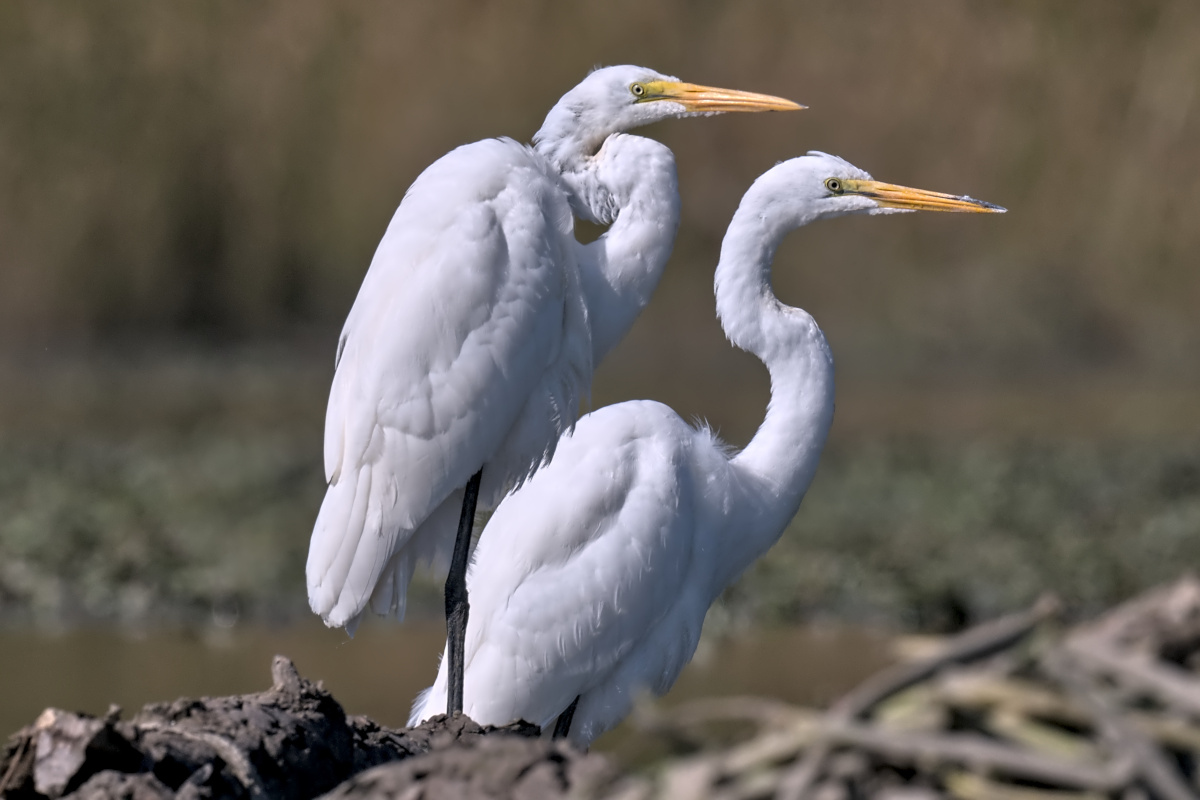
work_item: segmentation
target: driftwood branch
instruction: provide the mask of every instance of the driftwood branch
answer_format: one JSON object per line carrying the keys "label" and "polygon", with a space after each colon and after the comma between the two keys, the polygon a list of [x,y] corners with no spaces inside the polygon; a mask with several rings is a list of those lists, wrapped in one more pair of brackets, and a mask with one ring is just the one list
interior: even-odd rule
{"label": "driftwood branch", "polygon": [[1051,596],[1045,596],[1033,608],[973,628],[949,640],[938,653],[928,658],[898,665],[869,679],[834,703],[829,713],[839,719],[854,719],[864,714],[888,697],[926,680],[948,666],[968,663],[988,657],[1008,648],[1024,639],[1040,624],[1057,615],[1061,608],[1058,600]]}
{"label": "driftwood branch", "polygon": [[1105,645],[1090,639],[1080,639],[1067,644],[1071,653],[1078,657],[1080,665],[1096,675],[1107,675],[1133,689],[1152,695],[1165,704],[1178,708],[1193,716],[1200,716],[1200,687],[1197,683],[1194,675],[1171,664],[1152,661],[1142,655],[1130,655],[1114,651]]}
{"label": "driftwood branch", "polygon": [[997,743],[988,739],[972,735],[949,735],[907,734],[903,736],[861,725],[834,725],[824,732],[823,740],[832,744],[858,747],[881,756],[893,763],[927,768],[954,765],[965,766],[976,772],[1042,782],[1066,788],[1105,792],[1116,791],[1129,782],[1133,771],[1133,760],[1124,754],[1105,763],[1089,762],[1073,762],[1045,757],[1040,754]]}
{"label": "driftwood branch", "polygon": [[1044,666],[1058,678],[1065,688],[1089,707],[1101,735],[1109,744],[1112,750],[1132,759],[1139,775],[1154,792],[1165,800],[1197,800],[1197,796],[1190,790],[1175,768],[1167,760],[1159,749],[1133,724],[1120,711],[1083,673],[1079,665],[1087,658],[1077,652],[1073,654],[1061,650],[1053,651],[1043,658]]}
{"label": "driftwood branch", "polygon": [[757,722],[749,739],[688,757],[689,787],[695,797],[883,798],[896,796],[974,800],[1102,800],[1107,799],[1196,800],[1195,786],[1200,785],[1200,722],[1193,701],[1200,691],[1200,676],[1179,664],[1200,664],[1200,583],[1190,577],[1129,604],[1074,632],[1029,640],[1029,634],[1057,611],[1052,601],[954,637],[933,657],[891,668],[862,684],[824,712],[733,698],[698,701],[652,717],[652,729],[688,728],[690,741],[701,741],[706,726],[719,731],[722,721]]}
{"label": "driftwood branch", "polygon": [[[1039,624],[1060,612],[1060,603],[1048,596],[1041,599],[1033,608],[972,629],[949,641],[939,653],[931,657],[899,665],[868,680],[836,702],[829,711],[830,719],[841,722],[848,722],[859,717],[884,700],[931,677],[948,666],[971,662],[994,654],[1023,639]],[[784,780],[778,795],[782,800],[803,800],[818,778],[823,764],[829,756],[832,747],[823,744],[808,751]]]}

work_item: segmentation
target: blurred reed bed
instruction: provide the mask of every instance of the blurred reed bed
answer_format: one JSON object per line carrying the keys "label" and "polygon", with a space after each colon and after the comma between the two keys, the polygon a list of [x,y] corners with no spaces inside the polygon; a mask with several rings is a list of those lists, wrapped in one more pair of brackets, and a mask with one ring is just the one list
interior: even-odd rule
{"label": "blurred reed bed", "polygon": [[[164,363],[86,362],[30,378],[7,372],[4,414],[27,422],[0,435],[0,624],[54,626],[103,621],[139,627],[149,624],[226,625],[238,621],[290,621],[307,614],[302,574],[309,534],[324,488],[320,452],[323,391],[329,372],[270,348],[213,356],[193,351]],[[1047,427],[1029,428],[1024,405],[1014,401],[1014,415],[995,414],[978,430],[938,431],[937,420],[972,420],[973,398],[929,394],[903,402],[925,406],[927,420],[911,414],[907,430],[870,416],[869,387],[846,382],[839,390],[848,401],[801,512],[780,543],[731,590],[711,618],[716,626],[837,619],[908,629],[950,630],[1027,604],[1051,586],[1076,614],[1090,614],[1200,562],[1200,439],[1179,434],[1190,416],[1164,417],[1161,429],[1120,428],[1110,419],[1089,438],[1062,421],[1089,416],[1076,397],[1040,401]],[[436,618],[441,610],[439,575],[425,573],[409,600],[415,615]],[[36,408],[34,388],[50,385],[54,404]],[[735,411],[746,418],[762,410],[748,406]],[[1103,391],[1096,389],[1092,404],[1103,409]],[[1131,402],[1117,392],[1114,406]]]}
{"label": "blurred reed bed", "polygon": [[[728,595],[712,616],[715,624],[789,623],[831,618],[904,629],[950,630],[1018,607],[1052,586],[1076,614],[1091,614],[1200,562],[1200,446],[1078,443],[939,443],[903,438],[831,445],[808,498],[784,539]],[[85,623],[224,625],[242,621],[288,621],[307,614],[303,578],[308,535],[324,486],[311,441],[267,434],[251,438],[202,428],[190,434],[62,442],[46,448],[4,436],[0,446],[0,624],[55,626]],[[426,573],[410,598],[410,613],[434,618],[441,608],[438,577]]]}
{"label": "blurred reed bed", "polygon": [[651,132],[676,149],[685,204],[677,255],[638,342],[669,363],[673,351],[699,347],[719,369],[727,357],[712,317],[709,289],[718,241],[742,191],[773,162],[815,147],[842,154],[882,179],[981,195],[1012,208],[1005,220],[909,219],[868,227],[844,220],[793,236],[780,258],[780,291],[814,312],[831,333],[843,371],[896,378],[1054,375],[1064,370],[1119,370],[1164,381],[1195,380],[1198,373],[1200,282],[1194,255],[1200,245],[1200,10],[1195,3],[1103,0],[1078,7],[1026,2],[693,3],[676,0],[590,4],[445,2],[434,5],[276,0],[263,2],[47,4],[18,0],[0,10],[0,331],[9,348],[181,335],[225,339],[287,334],[296,325],[338,326],[402,190],[424,165],[457,144],[496,134],[527,140],[552,102],[596,63],[642,62],[687,79],[785,94],[812,106],[802,113],[664,124]]}

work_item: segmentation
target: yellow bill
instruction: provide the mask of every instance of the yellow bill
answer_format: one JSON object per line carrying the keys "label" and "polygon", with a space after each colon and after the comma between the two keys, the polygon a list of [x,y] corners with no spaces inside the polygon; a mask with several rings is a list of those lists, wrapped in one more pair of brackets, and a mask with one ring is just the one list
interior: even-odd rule
{"label": "yellow bill", "polygon": [[841,181],[841,193],[850,193],[862,195],[876,200],[881,206],[890,208],[950,212],[986,213],[1006,213],[1006,208],[966,196],[959,196],[885,183],[872,180],[857,180],[847,179]]}
{"label": "yellow bill", "polygon": [[680,82],[650,81],[640,85],[643,91],[637,102],[647,102],[659,100],[667,100],[682,104],[688,112],[722,113],[727,112],[755,112],[805,109],[806,107],[783,98],[762,94],[704,86]]}

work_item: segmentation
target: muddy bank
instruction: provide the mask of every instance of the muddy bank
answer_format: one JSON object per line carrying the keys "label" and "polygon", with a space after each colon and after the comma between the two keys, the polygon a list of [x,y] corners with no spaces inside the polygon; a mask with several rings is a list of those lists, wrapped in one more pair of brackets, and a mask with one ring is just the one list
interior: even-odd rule
{"label": "muddy bank", "polygon": [[[347,716],[334,698],[319,685],[302,678],[288,659],[279,655],[272,666],[273,686],[260,694],[183,700],[147,706],[129,720],[121,720],[118,708],[102,719],[49,708],[32,724],[8,739],[0,774],[0,796],[7,799],[81,798],[312,798],[331,791],[339,798],[387,796],[391,790],[420,783],[429,797],[558,797],[590,780],[594,786],[616,774],[602,757],[586,755],[540,738],[537,727],[520,723],[500,729],[480,727],[467,718],[438,718],[414,729],[396,730],[382,727],[363,716]],[[369,771],[382,763],[390,766],[383,774]]]}
{"label": "muddy bank", "polygon": [[414,729],[389,730],[364,717],[349,716],[323,687],[301,677],[287,657],[275,657],[272,688],[256,694],[149,705],[126,721],[115,708],[103,719],[50,709],[8,741],[0,768],[2,798],[335,798],[602,798],[622,800],[748,798],[912,800],[1068,800],[1094,799],[1197,800],[1200,783],[1200,581],[1190,576],[1125,602],[1091,622],[1064,628],[1058,600],[1044,598],[1028,610],[979,625],[877,673],[822,712],[755,697],[706,698],[664,711],[652,705],[635,708],[633,726],[662,749],[662,758],[633,773],[604,758],[540,737],[536,727],[522,723],[500,729],[482,728],[466,718],[437,719]]}

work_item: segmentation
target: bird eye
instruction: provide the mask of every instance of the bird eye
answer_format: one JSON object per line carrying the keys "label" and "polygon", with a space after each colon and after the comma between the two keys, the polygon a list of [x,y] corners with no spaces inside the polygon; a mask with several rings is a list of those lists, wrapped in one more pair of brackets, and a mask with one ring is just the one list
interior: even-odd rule
{"label": "bird eye", "polygon": [[843,194],[843,185],[837,178],[830,178],[825,181],[825,186],[831,193],[838,194]]}
{"label": "bird eye", "polygon": [[631,93],[636,97],[640,98],[644,96],[645,92],[644,86],[638,83],[633,83],[630,87]]}

